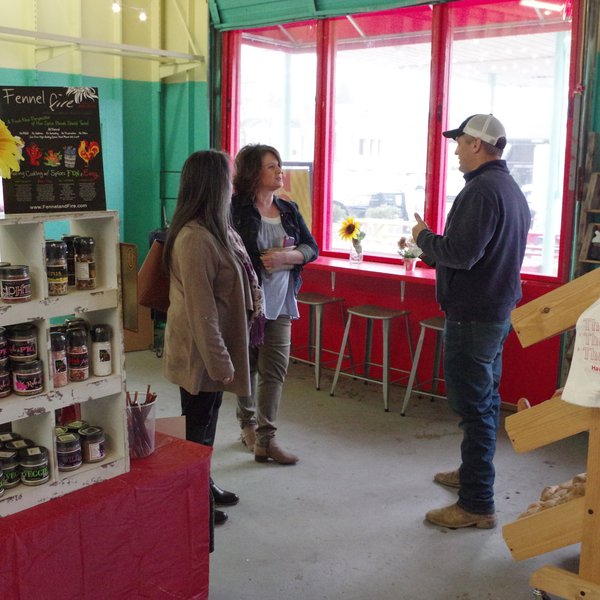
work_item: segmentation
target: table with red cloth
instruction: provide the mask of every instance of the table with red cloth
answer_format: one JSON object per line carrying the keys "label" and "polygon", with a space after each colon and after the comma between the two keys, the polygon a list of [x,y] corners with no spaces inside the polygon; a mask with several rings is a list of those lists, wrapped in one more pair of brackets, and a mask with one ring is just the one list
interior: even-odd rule
{"label": "table with red cloth", "polygon": [[155,452],[149,457],[131,461],[131,472],[73,492],[0,520],[0,597],[4,600],[49,600],[71,598],[82,600],[189,599],[200,600],[209,598],[209,479],[211,448],[157,433]]}

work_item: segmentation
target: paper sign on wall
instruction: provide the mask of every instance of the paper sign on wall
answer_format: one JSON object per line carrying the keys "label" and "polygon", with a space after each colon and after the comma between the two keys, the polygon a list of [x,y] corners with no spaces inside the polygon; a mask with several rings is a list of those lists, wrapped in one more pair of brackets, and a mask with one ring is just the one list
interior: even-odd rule
{"label": "paper sign on wall", "polygon": [[13,173],[10,179],[3,180],[4,210],[6,214],[49,212],[93,211],[106,209],[100,128],[98,89],[91,87],[18,87],[0,86],[0,116],[13,136],[18,138],[23,159],[20,163],[20,171]]}

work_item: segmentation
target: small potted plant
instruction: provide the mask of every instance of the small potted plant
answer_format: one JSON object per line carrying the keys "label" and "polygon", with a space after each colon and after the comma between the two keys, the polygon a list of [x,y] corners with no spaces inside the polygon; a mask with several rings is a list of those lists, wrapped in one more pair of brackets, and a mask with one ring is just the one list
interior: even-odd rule
{"label": "small potted plant", "polygon": [[418,248],[413,239],[402,236],[397,242],[398,250],[398,254],[402,257],[406,271],[413,271],[418,257]]}

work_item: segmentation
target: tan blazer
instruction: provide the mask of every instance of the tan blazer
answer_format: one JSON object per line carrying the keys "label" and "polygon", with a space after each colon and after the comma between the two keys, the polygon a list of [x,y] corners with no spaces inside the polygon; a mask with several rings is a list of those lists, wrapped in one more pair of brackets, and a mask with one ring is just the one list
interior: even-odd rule
{"label": "tan blazer", "polygon": [[[189,222],[179,232],[173,246],[170,275],[170,304],[167,315],[164,347],[163,372],[167,379],[192,394],[225,390],[243,396],[251,394],[248,351],[248,316],[252,306],[252,297],[249,283],[243,265],[226,251],[209,231],[196,222]],[[233,382],[224,386],[222,379],[233,376]]]}

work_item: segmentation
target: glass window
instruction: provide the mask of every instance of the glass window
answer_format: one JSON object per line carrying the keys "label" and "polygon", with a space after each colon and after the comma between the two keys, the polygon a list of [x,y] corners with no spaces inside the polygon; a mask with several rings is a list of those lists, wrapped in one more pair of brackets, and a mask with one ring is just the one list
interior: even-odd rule
{"label": "glass window", "polygon": [[242,33],[239,101],[240,113],[239,147],[252,143],[263,143],[276,147],[285,162],[313,162],[314,152],[315,103],[316,81],[316,25],[312,23],[300,23],[246,31]]}
{"label": "glass window", "polygon": [[[569,60],[571,41],[571,21],[564,13],[564,2],[532,2],[465,1],[449,5],[452,28],[452,43],[448,116],[448,127],[455,128],[470,114],[491,112],[502,121],[507,131],[508,144],[503,155],[513,176],[527,197],[533,218],[523,268],[524,272],[557,276],[565,163]],[[445,207],[447,212],[464,183],[451,141],[447,159]]]}
{"label": "glass window", "polygon": [[362,243],[366,253],[397,256],[396,243],[400,236],[410,233],[413,211],[423,212],[425,180],[430,83],[431,38],[432,9],[427,6],[341,18],[333,20],[333,33],[335,42],[334,75],[334,135],[331,197],[333,217],[328,229],[329,248],[348,251],[348,243],[341,240],[338,233],[342,220],[348,216],[357,217],[367,235]]}

